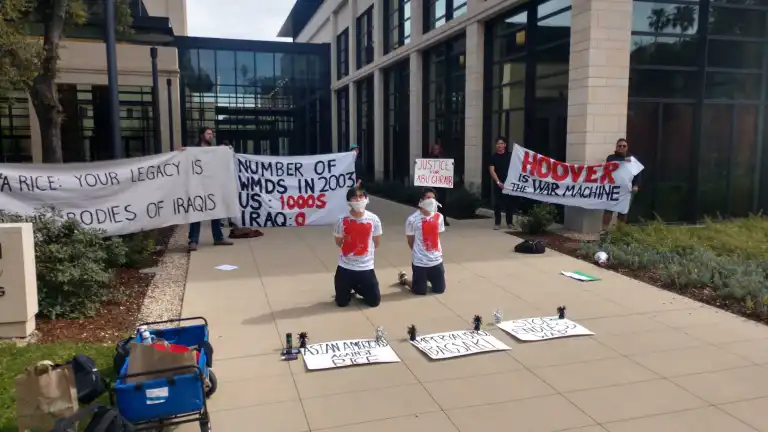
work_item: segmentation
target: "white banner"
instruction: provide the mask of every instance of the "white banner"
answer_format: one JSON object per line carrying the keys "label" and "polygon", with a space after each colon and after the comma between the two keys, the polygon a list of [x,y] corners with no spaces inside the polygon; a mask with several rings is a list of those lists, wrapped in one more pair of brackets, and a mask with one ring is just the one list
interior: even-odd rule
{"label": "white banner", "polygon": [[464,331],[458,331],[432,334],[423,336],[418,336],[415,341],[409,341],[415,346],[432,359],[437,360],[495,351],[509,350],[510,348],[492,335],[484,331],[479,331],[468,330]]}
{"label": "white banner", "polygon": [[414,186],[447,188],[453,188],[454,164],[454,159],[416,159],[414,171]]}
{"label": "white banner", "polygon": [[497,324],[498,327],[522,341],[535,341],[575,336],[590,335],[595,334],[584,327],[568,319],[560,319],[556,316],[551,317],[545,317],[521,319],[507,321]]}
{"label": "white banner", "polygon": [[145,157],[101,162],[57,164],[0,164],[0,210],[30,216],[39,208],[54,207],[66,217],[77,219],[85,227],[105,230],[108,235],[121,235],[173,225],[230,217],[238,214],[236,185],[232,180],[234,176],[234,155],[231,149],[224,147],[190,148],[186,150]]}
{"label": "white banner", "polygon": [[308,345],[305,349],[301,350],[307,369],[312,370],[326,369],[380,363],[393,363],[400,362],[399,357],[385,340],[378,342],[374,339],[359,339],[352,340],[335,341]]}
{"label": "white banner", "polygon": [[596,209],[614,211],[624,214],[628,212],[632,194],[632,179],[644,168],[634,157],[628,162],[608,162],[592,165],[581,165],[559,162],[516,145],[511,156],[511,161],[503,192],[506,194],[520,196],[549,203],[580,207],[587,209]]}
{"label": "white banner", "polygon": [[355,159],[354,152],[309,156],[257,156],[237,154],[237,179],[239,194],[239,225],[246,227],[274,227],[334,224],[340,215],[347,211],[346,192],[356,184],[354,165]]}

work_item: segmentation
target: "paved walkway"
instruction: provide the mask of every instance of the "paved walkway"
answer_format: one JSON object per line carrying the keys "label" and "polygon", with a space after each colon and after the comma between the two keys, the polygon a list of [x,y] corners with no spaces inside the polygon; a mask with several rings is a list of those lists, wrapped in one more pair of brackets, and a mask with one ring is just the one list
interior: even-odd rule
{"label": "paved walkway", "polygon": [[[184,316],[205,315],[210,321],[220,390],[210,401],[213,430],[229,432],[248,431],[291,432],[310,431],[359,432],[542,431],[599,432],[768,431],[768,328],[550,251],[544,256],[520,256],[511,251],[518,239],[492,230],[489,220],[455,222],[443,236],[448,286],[446,294],[417,298],[393,285],[398,269],[409,268],[410,259],[403,233],[404,220],[413,209],[377,199],[369,207],[383,219],[384,237],[375,259],[383,296],[379,308],[353,307],[338,309],[332,302],[332,277],[338,252],[329,227],[267,230],[263,238],[239,241],[230,248],[204,246],[192,255],[184,304]],[[433,362],[406,342],[406,325],[414,323],[421,334],[466,329],[473,314],[481,314],[489,322],[495,309],[502,309],[506,319],[554,315],[560,304],[567,304],[568,316],[594,332],[595,336],[521,344],[497,329],[489,330],[513,350]],[[373,337],[375,326],[383,326],[402,363],[307,372],[300,360],[288,363],[278,359],[284,333],[308,331],[311,342]],[[580,283],[559,275],[559,271],[580,269],[604,279],[593,283]],[[213,269],[220,264],[238,265],[239,269],[228,272]]]}

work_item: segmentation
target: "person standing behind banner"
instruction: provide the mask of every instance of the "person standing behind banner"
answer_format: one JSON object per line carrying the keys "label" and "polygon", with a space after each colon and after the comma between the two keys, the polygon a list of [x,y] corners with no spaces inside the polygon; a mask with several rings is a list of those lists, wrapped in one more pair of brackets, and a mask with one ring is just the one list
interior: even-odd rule
{"label": "person standing behind banner", "polygon": [[[215,246],[226,246],[233,245],[233,242],[226,240],[223,233],[220,219],[212,219],[210,223]],[[189,223],[188,248],[189,252],[197,251],[200,237],[201,222]],[[201,127],[199,130],[198,139],[194,146],[197,147],[209,147],[214,145],[213,130],[209,127]],[[180,150],[185,150],[185,147],[181,147]]]}
{"label": "person standing behind banner", "polygon": [[500,229],[501,221],[501,212],[504,211],[508,230],[514,228],[513,218],[515,211],[515,200],[510,196],[503,193],[504,184],[506,180],[511,160],[511,153],[508,149],[507,141],[505,137],[498,137],[495,144],[496,151],[491,157],[489,168],[490,175],[495,184],[493,188],[494,229],[495,230]]}
{"label": "person standing behind banner", "polygon": [[435,189],[425,188],[419,204],[419,210],[415,212],[406,220],[405,231],[408,245],[412,253],[412,280],[407,280],[403,271],[399,274],[400,283],[410,288],[415,295],[426,295],[428,282],[434,294],[443,294],[446,288],[442,249],[439,237],[440,233],[445,232],[444,218],[437,210],[440,204],[436,199]]}
{"label": "person standing behind banner", "polygon": [[[430,147],[430,152],[428,158],[433,159],[444,159],[443,150],[441,145],[438,141]],[[447,203],[447,192],[446,188],[436,188],[434,191],[436,199],[441,203]],[[447,218],[447,217],[443,217],[445,226],[451,226]]]}
{"label": "person standing behind banner", "polygon": [[[606,162],[632,162],[633,155],[628,150],[628,143],[626,139],[620,138],[616,143],[615,152],[606,158]],[[610,211],[604,211],[603,216],[601,235],[607,231],[613,218],[614,212]],[[638,174],[633,177],[632,184],[632,196],[630,199],[630,204],[639,189],[640,179],[640,174]],[[617,222],[622,223],[626,223],[627,221],[628,212],[625,214],[618,213]]]}
{"label": "person standing behind banner", "polygon": [[362,159],[359,152],[359,146],[356,144],[350,144],[349,150],[355,152],[355,174],[356,182],[355,187],[357,188],[361,187],[362,178],[364,170]]}
{"label": "person standing behind banner", "polygon": [[380,304],[381,296],[378,282],[374,268],[374,260],[375,250],[379,245],[382,232],[382,225],[379,217],[365,209],[368,203],[368,194],[360,188],[352,188],[347,191],[346,197],[349,207],[349,212],[339,218],[334,228],[335,243],[340,249],[337,268],[334,278],[335,292],[335,302],[340,307],[348,306],[354,293],[362,297],[365,303],[372,308]]}

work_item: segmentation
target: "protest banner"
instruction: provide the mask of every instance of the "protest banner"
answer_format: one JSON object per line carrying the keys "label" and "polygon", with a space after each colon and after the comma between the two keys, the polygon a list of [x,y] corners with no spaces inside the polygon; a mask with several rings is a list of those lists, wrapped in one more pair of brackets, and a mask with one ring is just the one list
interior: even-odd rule
{"label": "protest banner", "polygon": [[327,342],[309,345],[301,350],[307,370],[317,370],[380,363],[395,363],[401,361],[386,340],[378,341],[374,339],[357,339],[355,340],[348,340]]}
{"label": "protest banner", "polygon": [[446,188],[453,188],[454,163],[454,159],[416,159],[414,173],[414,186]]}
{"label": "protest banner", "polygon": [[105,230],[107,235],[121,235],[173,225],[230,217],[238,214],[236,185],[232,180],[234,176],[234,153],[227,147],[195,148],[152,156],[101,162],[56,164],[0,164],[0,210],[32,217],[38,209],[55,208],[64,217],[78,220],[84,227]]}
{"label": "protest banner", "polygon": [[409,341],[433,360],[438,360],[468,355],[497,351],[509,350],[510,348],[492,335],[484,331],[463,330],[459,331],[439,333],[422,336],[418,336],[415,341]]}
{"label": "protest banner", "polygon": [[614,211],[624,214],[628,213],[632,192],[632,180],[644,167],[633,157],[630,162],[608,162],[591,165],[570,164],[554,160],[516,145],[513,151],[509,169],[503,192],[509,195],[515,195],[549,203],[580,207],[587,209],[594,209]]}
{"label": "protest banner", "polygon": [[327,225],[335,223],[340,215],[347,211],[346,194],[349,188],[354,187],[356,183],[354,164],[355,160],[354,152],[294,157],[237,155],[237,178],[239,194],[239,203],[240,225],[246,227],[277,227],[315,225]]}
{"label": "protest banner", "polygon": [[580,325],[568,319],[560,319],[556,316],[548,317],[530,318],[505,321],[497,324],[498,327],[522,341],[536,341],[574,336],[593,335],[592,332]]}

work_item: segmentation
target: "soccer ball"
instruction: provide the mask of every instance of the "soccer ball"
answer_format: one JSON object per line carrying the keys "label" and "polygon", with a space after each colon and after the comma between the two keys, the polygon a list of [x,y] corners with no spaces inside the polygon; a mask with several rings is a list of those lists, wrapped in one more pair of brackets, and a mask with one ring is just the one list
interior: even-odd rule
{"label": "soccer ball", "polygon": [[609,258],[607,253],[602,251],[600,251],[595,254],[594,259],[597,264],[601,266],[605,266],[607,263]]}

